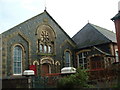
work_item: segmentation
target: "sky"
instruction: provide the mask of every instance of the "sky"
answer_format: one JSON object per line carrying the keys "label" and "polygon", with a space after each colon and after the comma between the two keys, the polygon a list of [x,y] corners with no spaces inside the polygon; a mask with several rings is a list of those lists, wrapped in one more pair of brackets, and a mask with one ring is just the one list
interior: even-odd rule
{"label": "sky", "polygon": [[1,33],[31,18],[43,12],[46,6],[47,13],[48,12],[63,29],[70,37],[74,36],[77,32],[83,28],[88,22],[94,24],[112,31],[115,32],[115,28],[114,23],[111,19],[113,17],[118,13],[118,1],[120,1],[120,0],[0,0],[0,33]]}

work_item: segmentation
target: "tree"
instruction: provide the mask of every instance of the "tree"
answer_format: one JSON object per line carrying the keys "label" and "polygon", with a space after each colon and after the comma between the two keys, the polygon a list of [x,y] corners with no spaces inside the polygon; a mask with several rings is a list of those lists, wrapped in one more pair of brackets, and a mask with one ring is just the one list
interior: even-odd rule
{"label": "tree", "polygon": [[78,68],[76,73],[65,77],[60,79],[58,82],[58,88],[72,88],[70,89],[75,88],[82,88],[87,87],[88,88],[91,86],[87,84],[88,80],[88,73],[86,72],[87,71],[79,68]]}

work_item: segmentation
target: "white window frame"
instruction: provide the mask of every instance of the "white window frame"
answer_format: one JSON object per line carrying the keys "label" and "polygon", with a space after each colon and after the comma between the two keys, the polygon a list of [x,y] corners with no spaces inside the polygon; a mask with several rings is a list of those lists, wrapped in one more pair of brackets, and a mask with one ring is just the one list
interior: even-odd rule
{"label": "white window frame", "polygon": [[[86,58],[84,54],[86,52],[82,52],[77,55],[78,63],[78,67],[80,67],[80,58],[82,60],[82,64],[81,62],[83,69],[85,69],[85,64],[88,64],[84,62],[86,61],[85,60]],[[81,57],[78,55],[82,54],[82,57]],[[88,53],[87,51],[86,53]]]}
{"label": "white window frame", "polygon": [[[22,56],[23,52],[22,51],[22,47],[18,45],[16,45],[13,49],[13,75],[22,75]],[[21,49],[21,73],[17,74],[14,72],[14,57],[15,53],[14,55],[14,50],[16,46],[19,46]]]}

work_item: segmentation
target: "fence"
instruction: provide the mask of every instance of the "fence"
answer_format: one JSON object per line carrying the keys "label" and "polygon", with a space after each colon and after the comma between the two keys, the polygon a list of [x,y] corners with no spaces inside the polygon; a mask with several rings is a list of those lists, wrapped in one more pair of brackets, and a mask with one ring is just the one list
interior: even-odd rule
{"label": "fence", "polygon": [[28,78],[24,77],[26,78],[18,78],[6,79],[2,79],[2,88],[28,88]]}
{"label": "fence", "polygon": [[58,80],[62,77],[58,74],[48,74],[50,75],[42,76],[38,76],[32,77],[32,87],[35,88],[56,88],[57,86],[57,84]]}

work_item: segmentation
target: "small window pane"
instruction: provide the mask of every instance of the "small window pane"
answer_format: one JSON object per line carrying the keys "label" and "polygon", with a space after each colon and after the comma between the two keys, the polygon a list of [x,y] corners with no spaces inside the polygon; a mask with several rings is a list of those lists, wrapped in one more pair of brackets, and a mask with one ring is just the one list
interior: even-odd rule
{"label": "small window pane", "polygon": [[40,49],[39,47],[40,52],[43,52],[43,45],[40,44]]}
{"label": "small window pane", "polygon": [[51,46],[48,46],[48,53],[51,53]]}
{"label": "small window pane", "polygon": [[47,53],[47,46],[45,44],[44,49],[44,53]]}
{"label": "small window pane", "polygon": [[80,53],[79,56],[79,58],[82,58],[82,53]]}

